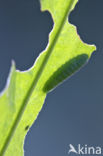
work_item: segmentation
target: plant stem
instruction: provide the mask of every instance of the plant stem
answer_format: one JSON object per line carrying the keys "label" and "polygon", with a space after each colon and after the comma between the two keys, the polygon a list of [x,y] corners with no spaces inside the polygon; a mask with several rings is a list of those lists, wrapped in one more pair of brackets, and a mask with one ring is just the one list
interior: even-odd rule
{"label": "plant stem", "polygon": [[49,47],[46,53],[46,55],[36,75],[26,95],[21,106],[19,111],[18,112],[17,116],[13,124],[7,137],[0,153],[0,156],[4,156],[5,153],[8,147],[11,140],[18,125],[20,120],[21,120],[23,113],[24,112],[30,98],[40,78],[47,63],[49,58],[50,57],[54,47],[58,39],[61,32],[61,30],[62,30],[67,18],[68,14],[70,11],[75,0],[70,0],[64,15],[63,19],[61,21],[60,27],[58,29],[56,35],[55,35],[53,40],[52,41],[52,42]]}

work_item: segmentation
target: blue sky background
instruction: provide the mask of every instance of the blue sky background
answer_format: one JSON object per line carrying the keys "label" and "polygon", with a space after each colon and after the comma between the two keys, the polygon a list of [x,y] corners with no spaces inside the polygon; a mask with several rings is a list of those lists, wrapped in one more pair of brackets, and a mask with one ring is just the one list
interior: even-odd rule
{"label": "blue sky background", "polygon": [[[91,59],[87,65],[83,68],[75,75],[67,81],[58,87],[52,92],[48,94],[43,108],[39,115],[37,120],[30,130],[26,138],[25,145],[25,156],[67,156],[68,154],[69,144],[71,143],[76,146],[79,143],[83,145],[86,144],[94,146],[103,146],[103,17],[103,0],[80,0],[75,9],[70,16],[70,22],[76,25],[78,32],[84,42],[89,43],[93,43],[97,45],[97,51],[93,54]],[[48,42],[48,35],[51,30],[53,26],[53,22],[49,13],[40,11],[40,5],[38,0],[1,0],[0,3],[0,91],[4,88],[11,64],[11,60],[14,59],[15,60],[17,69],[24,70],[28,69],[33,65],[34,61],[39,54],[46,46]]]}

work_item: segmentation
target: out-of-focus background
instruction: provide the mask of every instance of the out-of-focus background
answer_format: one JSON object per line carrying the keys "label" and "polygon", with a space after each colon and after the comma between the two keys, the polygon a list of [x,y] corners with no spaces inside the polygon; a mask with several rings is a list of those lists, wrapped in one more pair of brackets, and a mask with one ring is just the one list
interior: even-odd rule
{"label": "out-of-focus background", "polygon": [[[79,2],[76,6],[75,10],[71,13],[70,18],[70,22],[76,25],[79,34],[84,42],[92,44],[93,42],[97,47],[97,51],[93,53],[92,57],[87,65],[71,78],[58,87],[52,92],[48,94],[44,106],[37,119],[35,123],[31,128],[26,138],[24,147],[25,151],[25,156],[68,156],[69,145],[70,143],[77,147],[77,144],[92,146],[103,146],[103,0],[79,0]],[[39,53],[44,50],[47,45],[48,41],[48,35],[51,30],[53,26],[53,22],[51,16],[48,12],[41,12],[39,0],[1,0],[0,3],[0,91],[4,88],[10,68],[12,59],[15,60],[17,69],[22,70],[26,70],[32,66]]]}

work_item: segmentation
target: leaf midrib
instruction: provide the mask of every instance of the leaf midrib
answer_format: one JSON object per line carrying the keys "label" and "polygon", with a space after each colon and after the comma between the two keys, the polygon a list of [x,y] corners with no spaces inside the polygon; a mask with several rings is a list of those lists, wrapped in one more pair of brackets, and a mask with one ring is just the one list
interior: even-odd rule
{"label": "leaf midrib", "polygon": [[21,118],[22,118],[23,112],[24,112],[30,98],[40,78],[47,63],[49,58],[50,57],[53,50],[58,39],[61,32],[61,29],[62,31],[64,25],[69,12],[70,12],[70,11],[75,0],[70,0],[72,1],[69,1],[68,5],[63,18],[61,21],[61,22],[56,34],[55,35],[53,40],[52,41],[52,42],[47,51],[47,53],[37,73],[26,95],[18,112],[17,116],[11,128],[7,137],[1,150],[0,155],[3,156],[5,153],[8,147],[11,140],[18,125]]}

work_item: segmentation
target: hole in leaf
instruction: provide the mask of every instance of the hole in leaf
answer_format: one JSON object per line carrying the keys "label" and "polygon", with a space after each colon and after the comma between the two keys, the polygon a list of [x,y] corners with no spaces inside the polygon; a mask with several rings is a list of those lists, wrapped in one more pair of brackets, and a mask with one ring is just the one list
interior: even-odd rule
{"label": "hole in leaf", "polygon": [[53,22],[51,16],[48,12],[41,12],[40,9],[40,5],[39,0],[27,0],[23,1],[19,0],[7,0],[3,1],[0,1],[0,91],[4,88],[10,68],[12,58],[16,63],[16,65],[17,69],[22,70],[26,70],[30,68],[41,51],[44,50],[48,42],[48,35],[51,30],[53,26]]}

